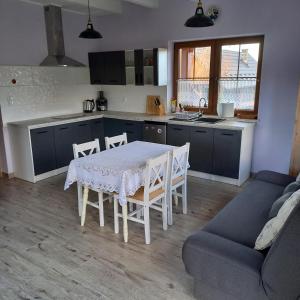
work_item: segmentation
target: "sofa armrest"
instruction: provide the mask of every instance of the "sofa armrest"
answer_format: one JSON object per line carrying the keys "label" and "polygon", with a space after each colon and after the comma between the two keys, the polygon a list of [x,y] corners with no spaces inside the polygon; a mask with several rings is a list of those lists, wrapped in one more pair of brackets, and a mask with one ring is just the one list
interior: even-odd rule
{"label": "sofa armrest", "polygon": [[264,297],[264,290],[261,283],[261,276],[260,271],[265,257],[259,252],[253,249],[208,232],[204,231],[200,231],[187,239],[184,244],[183,249],[183,259],[187,272],[193,276],[196,280],[200,280],[215,288],[236,296],[238,298],[250,299],[249,296],[258,298],[258,296]]}
{"label": "sofa armrest", "polygon": [[296,178],[295,177],[280,173],[271,171],[264,170],[259,172],[258,172],[254,178],[257,180],[263,181],[274,184],[282,186],[286,186],[292,182],[296,180]]}

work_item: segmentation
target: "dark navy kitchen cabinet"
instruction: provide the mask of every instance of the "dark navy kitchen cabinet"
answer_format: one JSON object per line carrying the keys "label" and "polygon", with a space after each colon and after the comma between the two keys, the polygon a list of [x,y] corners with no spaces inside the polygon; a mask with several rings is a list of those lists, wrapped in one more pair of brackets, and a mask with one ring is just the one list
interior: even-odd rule
{"label": "dark navy kitchen cabinet", "polygon": [[238,179],[239,177],[240,154],[241,144],[241,131],[216,129],[214,131],[214,143],[213,166],[213,173],[216,175]]}
{"label": "dark navy kitchen cabinet", "polygon": [[143,126],[143,122],[134,121],[130,121],[124,120],[124,125],[123,123],[124,128],[124,132],[128,133],[127,134],[127,138],[128,142],[131,142],[144,139],[143,138],[142,134]]}
{"label": "dark navy kitchen cabinet", "polygon": [[190,141],[190,128],[189,126],[175,125],[171,124],[167,126],[167,144],[175,146],[182,146],[188,142]]}
{"label": "dark navy kitchen cabinet", "polygon": [[75,128],[74,123],[70,123],[72,124],[66,124],[55,126],[54,131],[55,140],[56,158],[56,165],[57,169],[60,168],[64,167],[69,165],[70,161],[74,158],[73,155],[73,148],[72,146],[76,139],[79,140],[78,134],[76,138],[76,132]]}
{"label": "dark navy kitchen cabinet", "polygon": [[138,49],[134,51],[135,70],[135,85],[140,86],[144,85],[144,53],[143,49]]}
{"label": "dark navy kitchen cabinet", "polygon": [[105,118],[104,121],[104,131],[105,137],[110,137],[122,134],[124,131],[124,121],[120,119],[110,118]]}
{"label": "dark navy kitchen cabinet", "polygon": [[43,127],[45,128],[34,129],[30,131],[31,137],[32,152],[33,156],[34,166],[34,172],[36,176],[56,169],[55,147],[54,140],[54,127]]}
{"label": "dark navy kitchen cabinet", "polygon": [[100,147],[101,151],[105,149],[104,132],[104,119],[102,118],[98,119],[95,119],[88,122],[90,122],[91,132],[91,139],[93,140],[97,138],[98,138],[100,143]]}
{"label": "dark navy kitchen cabinet", "polygon": [[191,170],[208,173],[212,173],[213,165],[213,159],[214,137],[214,129],[210,128],[200,127],[190,127],[190,154],[189,159]]}
{"label": "dark navy kitchen cabinet", "polygon": [[75,136],[73,142],[74,143],[79,144],[88,142],[92,140],[92,136],[91,129],[90,121],[86,120],[88,121],[75,122],[77,123],[72,123],[74,127],[74,132]]}
{"label": "dark navy kitchen cabinet", "polygon": [[90,76],[91,84],[117,85],[126,85],[125,58],[125,51],[111,51],[109,52],[103,52],[89,53],[89,58]]}
{"label": "dark navy kitchen cabinet", "polygon": [[142,132],[143,122],[135,121],[125,120],[110,118],[105,118],[104,121],[104,132],[105,136],[111,137],[125,133],[127,133],[127,136],[128,142],[132,142],[138,140],[142,140]]}

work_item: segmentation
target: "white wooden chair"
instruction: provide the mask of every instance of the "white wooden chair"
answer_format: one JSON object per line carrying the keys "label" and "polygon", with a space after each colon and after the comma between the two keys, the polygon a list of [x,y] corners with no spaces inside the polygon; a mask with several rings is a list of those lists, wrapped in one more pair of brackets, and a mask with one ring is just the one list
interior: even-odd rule
{"label": "white wooden chair", "polygon": [[[187,175],[188,163],[190,144],[186,143],[184,146],[177,148],[173,150],[171,167],[170,186],[170,197],[174,196],[175,201],[175,205],[178,206],[178,197],[182,198],[183,214],[187,214]],[[176,190],[181,187],[181,194]],[[171,204],[169,208],[172,210],[172,201],[170,201]]]}
{"label": "white wooden chair", "polygon": [[122,145],[127,144],[127,135],[126,133],[122,133],[124,134],[112,137],[105,137],[105,140],[106,150],[113,148],[115,148]]}
{"label": "white wooden chair", "polygon": [[[144,224],[145,236],[145,243],[150,245],[150,216],[149,214],[150,208],[162,212],[163,229],[167,231],[167,194],[169,170],[169,152],[156,158],[148,160],[145,172],[145,185],[136,192],[134,196],[127,197],[127,202],[136,204],[136,210],[129,213],[127,211],[127,205],[122,206],[122,214],[118,212],[118,195],[114,194],[114,211],[115,233],[119,233],[119,217],[123,218],[123,229],[124,241],[128,243],[128,227],[127,222],[128,220],[143,224]],[[143,219],[141,219],[140,211],[143,211]]]}
{"label": "white wooden chair", "polygon": [[[88,195],[89,189],[86,187],[84,187],[84,193],[82,193],[82,185],[79,183],[77,183],[78,197],[78,206],[79,216],[81,216],[81,226],[84,226],[86,214],[86,206],[89,205],[99,210],[99,217],[100,227],[104,226],[104,215],[103,202],[107,200],[111,200],[113,196],[109,195],[103,199],[103,192],[99,191],[95,191],[98,193],[98,203],[88,201]],[[73,148],[74,158],[84,157],[85,156],[100,152],[100,148],[99,139],[96,139],[93,141],[81,144],[73,144]]]}

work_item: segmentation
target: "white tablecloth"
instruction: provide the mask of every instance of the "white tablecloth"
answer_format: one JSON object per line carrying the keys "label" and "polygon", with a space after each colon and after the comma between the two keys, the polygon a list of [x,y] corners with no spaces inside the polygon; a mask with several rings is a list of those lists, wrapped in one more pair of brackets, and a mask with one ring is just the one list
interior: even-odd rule
{"label": "white tablecloth", "polygon": [[69,188],[72,183],[77,182],[94,190],[97,190],[105,192],[115,192],[119,194],[119,201],[121,205],[127,204],[126,196],[132,196],[140,187],[144,185],[144,172],[147,160],[161,155],[174,149],[173,146],[137,141],[122,146],[84,157],[72,160],[69,166],[68,172],[65,184],[65,190]]}

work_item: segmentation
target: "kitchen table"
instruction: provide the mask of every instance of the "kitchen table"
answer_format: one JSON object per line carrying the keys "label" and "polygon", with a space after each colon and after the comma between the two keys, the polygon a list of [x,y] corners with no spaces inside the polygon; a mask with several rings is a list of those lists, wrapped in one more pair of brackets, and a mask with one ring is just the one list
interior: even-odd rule
{"label": "kitchen table", "polygon": [[[174,149],[174,146],[137,141],[131,143],[90,155],[72,160],[69,166],[65,186],[65,190],[69,188],[72,183],[76,182],[83,186],[93,190],[112,193],[113,192],[117,193],[119,197],[119,202],[122,206],[127,204],[126,196],[133,196],[138,189],[144,185],[144,174],[147,160],[161,155]],[[168,195],[169,202],[168,217],[168,224],[172,224],[172,196]]]}

